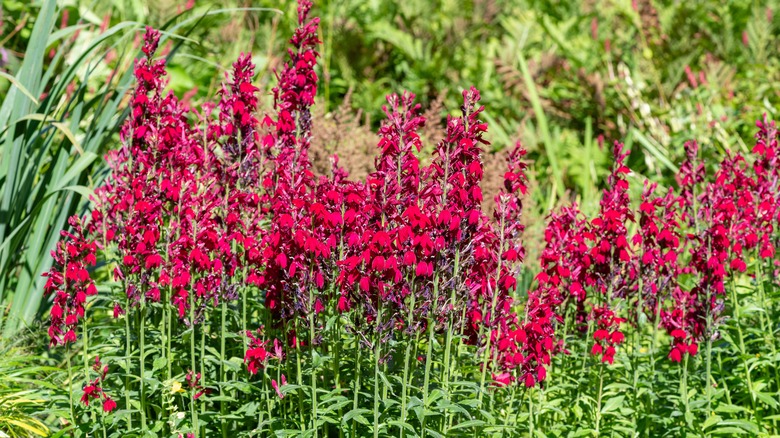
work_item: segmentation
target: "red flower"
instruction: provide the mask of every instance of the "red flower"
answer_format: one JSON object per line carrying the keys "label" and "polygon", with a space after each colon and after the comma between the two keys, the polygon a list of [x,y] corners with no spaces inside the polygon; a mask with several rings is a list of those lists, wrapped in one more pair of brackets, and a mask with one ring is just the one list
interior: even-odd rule
{"label": "red flower", "polygon": [[198,400],[201,396],[210,392],[210,389],[204,388],[201,384],[201,374],[193,372],[193,371],[189,369],[185,379],[190,390],[192,394],[192,400]]}
{"label": "red flower", "polygon": [[613,364],[616,351],[615,347],[623,342],[624,338],[624,334],[620,331],[620,326],[625,320],[615,316],[614,312],[605,305],[593,307],[593,316],[596,321],[597,328],[593,336],[595,342],[590,353],[596,356],[601,355],[601,361],[606,363]]}
{"label": "red flower", "polygon": [[[271,383],[273,388],[276,392],[279,398],[282,399],[284,398],[284,394],[282,393],[276,380],[272,379]],[[281,376],[281,382],[282,386],[286,385],[287,381],[286,377],[283,373]]]}
{"label": "red flower", "polygon": [[492,374],[493,379],[497,386],[502,387],[507,386],[511,383],[512,379],[512,377],[510,373],[505,372],[498,375],[494,374]]}
{"label": "red flower", "polygon": [[113,411],[117,406],[116,402],[112,399],[110,397],[106,397],[103,402],[103,411],[107,413]]}
{"label": "red flower", "polygon": [[113,317],[116,319],[120,316],[124,314],[125,314],[125,312],[119,304],[120,303],[115,303],[113,309]]}
{"label": "red flower", "polygon": [[81,401],[84,405],[88,406],[90,399],[100,398],[101,389],[94,384],[89,384],[84,387],[82,396]]}
{"label": "red flower", "polygon": [[115,408],[116,404],[111,398],[103,389],[103,384],[108,373],[109,367],[102,364],[99,357],[96,357],[92,367],[92,370],[97,373],[97,377],[88,382],[88,384],[84,386],[82,395],[80,400],[85,406],[89,406],[90,401],[103,398],[103,409],[105,412],[109,412]]}
{"label": "red flower", "polygon": [[252,375],[256,374],[259,370],[264,368],[269,358],[274,358],[281,359],[281,355],[277,356],[267,350],[266,347],[267,342],[262,340],[262,329],[257,329],[257,336],[253,335],[249,330],[246,334],[249,339],[249,347],[246,352],[244,361],[247,365],[247,369]]}

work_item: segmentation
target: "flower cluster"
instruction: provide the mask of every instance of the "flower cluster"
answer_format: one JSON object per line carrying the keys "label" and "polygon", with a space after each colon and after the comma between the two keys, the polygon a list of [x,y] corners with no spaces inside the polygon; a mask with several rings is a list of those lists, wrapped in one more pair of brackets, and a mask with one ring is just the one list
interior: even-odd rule
{"label": "flower cluster", "polygon": [[[166,89],[165,60],[155,58],[161,33],[148,28],[143,40],[144,57],[134,64],[137,85],[130,98],[130,116],[120,132],[122,147],[106,156],[112,174],[96,191],[96,208],[88,225],[89,236],[117,252],[106,258],[116,261],[113,276],[124,285],[125,299],[114,302],[114,317],[160,302],[165,313],[169,306],[188,327],[203,321],[212,307],[235,299],[245,284],[261,289],[270,316],[269,329],[282,331],[284,342],[274,341],[273,353],[259,334],[248,333],[245,361],[250,374],[258,373],[270,358],[282,359],[284,343],[292,347],[316,347],[317,316],[328,307],[338,312],[359,312],[356,324],[365,324],[387,337],[450,326],[459,329],[505,369],[520,368],[541,382],[552,346],[547,321],[537,325],[535,321],[553,316],[543,295],[521,325],[514,311],[511,295],[525,251],[521,242],[522,198],[526,192],[522,147],[512,152],[504,191],[498,197],[494,223],[481,209],[482,151],[487,124],[481,119],[480,93],[473,87],[463,91],[462,115],[448,118],[445,138],[437,145],[431,165],[423,166],[417,155],[423,148],[419,130],[425,122],[411,92],[389,96],[385,120],[380,127],[376,170],[363,181],[351,181],[335,160],[331,176],[316,177],[307,156],[311,133],[311,110],[317,90],[318,18],[308,19],[312,3],[302,0],[298,8],[298,27],[290,41],[289,60],[277,75],[278,85],[273,89],[275,114],[257,118],[258,90],[252,83],[254,68],[249,54],[239,56],[215,106],[204,104],[201,111],[189,108]],[[51,333],[53,343],[73,342],[75,324],[83,314],[84,297],[96,292],[84,264],[95,264],[95,246],[74,223],[70,243],[62,242],[57,265],[49,274],[48,293],[56,293]],[[204,392],[193,370],[187,380],[196,397]],[[301,326],[311,328],[312,339],[300,339]],[[190,124],[194,114],[205,126],[204,130]],[[529,345],[519,332],[531,330]]]}
{"label": "flower cluster", "polygon": [[692,140],[685,143],[684,148],[686,154],[686,158],[680,167],[677,176],[677,182],[680,188],[680,196],[682,204],[682,218],[691,226],[695,226],[696,218],[696,208],[695,204],[696,198],[695,189],[704,181],[705,175],[705,168],[703,163],[699,162],[698,157],[698,143]]}
{"label": "flower cluster", "polygon": [[419,161],[415,154],[422,147],[416,131],[425,121],[419,114],[419,105],[414,103],[414,94],[405,93],[401,96],[395,95],[388,96],[388,105],[385,109],[388,119],[383,122],[380,128],[379,154],[376,159],[376,170],[367,176],[364,201],[360,206],[361,210],[346,210],[345,219],[357,226],[347,231],[345,258],[339,262],[342,270],[339,280],[342,290],[342,296],[350,296],[351,285],[358,285],[350,302],[360,303],[369,321],[377,320],[380,304],[403,309],[404,298],[410,295],[416,278],[420,276],[420,289],[424,288],[425,280],[433,274],[432,258],[434,247],[429,231],[432,224],[428,215],[419,207],[421,178]]}
{"label": "flower cluster", "polygon": [[624,339],[624,335],[620,329],[620,324],[626,320],[616,316],[615,312],[605,305],[599,306],[593,308],[593,317],[596,323],[595,327],[596,329],[593,335],[595,342],[590,353],[596,356],[601,356],[601,361],[606,363],[613,364],[614,356],[616,352],[615,347],[622,343]]}
{"label": "flower cluster", "polygon": [[[273,90],[276,119],[266,116],[262,122],[272,130],[262,141],[270,158],[269,170],[263,177],[263,185],[267,192],[265,203],[274,218],[269,229],[260,233],[259,244],[263,270],[257,277],[256,284],[266,290],[266,305],[274,315],[284,320],[294,316],[313,314],[323,302],[311,299],[310,290],[323,288],[337,241],[334,231],[341,222],[341,215],[329,210],[326,203],[317,198],[318,187],[308,156],[311,131],[311,109],[317,89],[317,77],[314,66],[319,55],[316,50],[319,18],[309,20],[310,2],[301,0],[298,7],[298,27],[290,41],[293,47],[289,52],[290,59],[278,75],[278,85]],[[289,339],[294,346],[300,341],[291,330]]]}
{"label": "flower cluster", "polygon": [[625,319],[617,317],[611,307],[614,298],[626,299],[636,279],[636,266],[632,261],[632,251],[629,245],[627,226],[634,221],[634,214],[631,208],[628,192],[629,186],[626,176],[630,171],[624,162],[631,152],[624,150],[623,143],[615,142],[613,147],[614,165],[601,199],[599,215],[592,220],[587,236],[594,243],[590,248],[591,263],[586,279],[586,283],[593,286],[598,294],[590,318],[595,321],[596,329],[593,335],[595,341],[591,352],[595,355],[602,354],[602,361],[612,364],[615,352],[614,347],[620,344],[625,336],[620,330],[620,325]]}
{"label": "flower cluster", "polygon": [[116,402],[103,390],[103,384],[106,378],[109,369],[108,365],[103,365],[97,355],[92,368],[93,371],[99,375],[96,378],[88,382],[88,384],[84,386],[81,401],[85,406],[89,406],[90,401],[98,400],[102,401],[102,410],[107,413],[113,411],[117,406]]}
{"label": "flower cluster", "polygon": [[661,324],[672,337],[671,349],[668,355],[669,359],[675,362],[680,362],[686,353],[694,356],[698,350],[698,345],[704,333],[705,325],[705,317],[702,302],[701,292],[698,288],[688,291],[676,285],[671,294],[673,309],[661,311]]}
{"label": "flower cluster", "polygon": [[[681,262],[676,268],[679,272],[695,275],[696,283],[689,291],[675,283],[671,267],[665,270],[670,281],[672,308],[661,310],[661,324],[672,337],[669,359],[680,363],[686,354],[696,355],[703,339],[716,337],[726,299],[726,283],[729,276],[747,269],[745,250],[755,250],[760,259],[774,256],[773,236],[779,199],[776,192],[777,170],[777,133],[773,123],[757,122],[759,129],[754,149],[755,163],[750,167],[747,159],[739,154],[727,154],[716,171],[713,181],[705,183],[704,165],[698,161],[698,145],[692,141],[685,144],[687,158],[681,167],[678,177],[681,192],[677,202],[682,208],[681,216],[691,229],[682,246],[687,246],[690,257],[688,264]],[[670,231],[667,235],[673,239],[667,241],[673,243],[679,234]],[[675,202],[672,195],[668,195],[667,206]]]}
{"label": "flower cluster", "polygon": [[[540,258],[541,271],[536,276],[536,287],[530,291],[526,307],[526,316],[523,328],[515,334],[519,336],[518,341],[525,345],[525,365],[526,373],[524,379],[526,386],[532,386],[535,381],[541,381],[546,373],[544,366],[549,365],[552,355],[560,351],[566,351],[560,333],[556,333],[557,325],[563,322],[563,314],[567,302],[582,312],[582,305],[586,297],[584,285],[590,258],[584,232],[588,224],[586,220],[580,217],[580,212],[575,205],[570,207],[563,207],[559,213],[552,213],[549,217],[545,235],[545,246]],[[536,369],[536,380],[532,373]]]}
{"label": "flower cluster", "polygon": [[282,348],[278,340],[274,339],[274,352],[267,349],[268,342],[262,339],[263,329],[257,329],[255,336],[251,331],[247,331],[246,335],[249,341],[249,344],[246,352],[244,361],[250,374],[254,375],[260,370],[264,368],[269,359],[275,358],[279,360],[283,358]]}
{"label": "flower cluster", "polygon": [[197,400],[205,394],[209,393],[209,389],[203,387],[201,383],[201,372],[196,373],[192,370],[188,370],[185,379],[187,386],[189,390],[192,395],[192,400]]}
{"label": "flower cluster", "polygon": [[676,195],[673,190],[669,189],[664,197],[656,195],[657,184],[646,182],[641,198],[638,223],[639,229],[632,239],[633,243],[639,250],[637,254],[640,281],[637,287],[641,289],[637,298],[642,304],[640,310],[647,310],[649,314],[656,315],[660,310],[660,306],[666,299],[667,295],[659,295],[668,291],[670,286],[675,284],[680,270],[678,264],[681,248],[680,221],[678,208],[681,204],[681,198]]}
{"label": "flower cluster", "polygon": [[625,296],[635,276],[635,267],[631,262],[631,249],[627,238],[628,234],[627,227],[629,223],[634,221],[634,214],[631,208],[628,192],[629,184],[625,177],[630,171],[624,163],[630,152],[624,150],[623,144],[616,142],[613,148],[614,163],[612,172],[607,180],[608,188],[604,191],[600,204],[600,211],[598,216],[591,221],[590,236],[593,242],[590,252],[592,263],[590,270],[596,290],[608,300],[613,296]]}
{"label": "flower cluster", "polygon": [[88,296],[97,295],[97,288],[87,269],[96,264],[97,243],[89,237],[79,217],[73,216],[68,221],[72,231],[61,231],[62,239],[52,253],[54,263],[48,272],[43,274],[48,278],[43,290],[46,296],[53,295],[53,302],[50,314],[50,322],[48,333],[52,345],[63,345],[75,342],[77,338],[76,329],[80,319],[85,318],[85,305]]}
{"label": "flower cluster", "polygon": [[[424,144],[419,132],[426,122],[413,93],[390,94],[379,130],[375,168],[364,181],[351,181],[334,156],[330,175],[316,175],[308,157],[314,101],[317,94],[318,18],[310,19],[311,1],[301,0],[298,6],[298,26],[290,42],[289,58],[277,75],[273,113],[258,118],[258,95],[250,53],[240,55],[221,90],[218,103],[191,109],[166,88],[164,59],[154,60],[161,34],[148,28],[141,58],[133,68],[138,83],[130,99],[130,116],[120,132],[122,147],[106,156],[112,173],[96,192],[96,209],[85,226],[75,217],[54,254],[55,264],[47,275],[46,295],[54,295],[49,335],[53,344],[74,343],[87,296],[97,293],[87,267],[95,265],[98,246],[116,248],[114,274],[126,294],[115,303],[113,315],[148,310],[169,329],[179,323],[192,330],[187,382],[193,401],[208,392],[196,370],[195,333],[219,305],[223,331],[242,334],[244,365],[251,376],[295,351],[296,361],[306,361],[300,350],[331,347],[323,329],[333,320],[362,336],[355,345],[372,347],[378,368],[399,341],[418,339],[425,331],[429,351],[436,333],[465,338],[484,380],[489,370],[497,387],[517,383],[530,387],[543,384],[554,354],[567,351],[560,327],[570,314],[576,330],[592,334],[590,353],[610,365],[625,337],[622,325],[644,311],[652,313],[673,339],[669,359],[680,362],[686,354],[695,355],[702,338],[718,323],[728,275],[746,270],[747,250],[756,250],[762,259],[774,257],[773,237],[778,217],[777,131],[772,123],[760,122],[753,169],[741,155],[728,156],[709,185],[694,141],[685,144],[687,158],[678,175],[679,191],[658,195],[656,185],[646,183],[637,212],[629,200],[628,151],[617,141],[612,148],[614,162],[595,217],[586,217],[575,204],[549,216],[539,273],[525,303],[516,301],[519,274],[525,260],[523,202],[528,190],[524,149],[519,143],[509,152],[503,190],[496,196],[492,218],[482,210],[483,149],[487,130],[478,89],[463,89],[461,114],[447,116],[445,136],[436,146],[429,164],[419,158]],[[85,388],[83,402],[102,398],[105,410],[117,406],[101,389],[107,369]],[[241,330],[225,315],[229,305],[243,310]],[[280,373],[270,383],[281,399],[287,377]],[[690,290],[679,284],[680,274],[692,274],[696,283]],[[432,351],[417,355],[429,375]],[[202,330],[200,357],[205,355],[206,336]],[[638,230],[630,234],[636,216]]]}
{"label": "flower cluster", "polygon": [[765,114],[762,121],[757,121],[758,132],[756,136],[756,144],[752,152],[757,155],[753,167],[756,177],[756,192],[757,216],[755,226],[759,235],[759,257],[766,259],[772,259],[775,255],[777,241],[773,241],[772,237],[780,221],[780,145],[778,141],[778,132],[774,121],[768,121]]}
{"label": "flower cluster", "polygon": [[577,304],[581,304],[587,297],[586,287],[592,282],[588,274],[591,263],[591,259],[586,239],[590,234],[588,221],[582,217],[577,205],[563,207],[559,213],[552,213],[549,217],[547,226],[544,233],[545,247],[540,258],[541,271],[536,278],[539,289],[549,289],[540,293],[560,296],[560,302],[571,296]]}

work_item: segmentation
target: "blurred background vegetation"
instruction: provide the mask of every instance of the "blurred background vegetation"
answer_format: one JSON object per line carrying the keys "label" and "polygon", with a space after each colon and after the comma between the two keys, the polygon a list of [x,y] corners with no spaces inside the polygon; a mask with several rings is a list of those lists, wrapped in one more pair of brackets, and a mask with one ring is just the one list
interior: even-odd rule
{"label": "blurred background vegetation", "polygon": [[[775,119],[780,98],[780,66],[778,60],[779,1],[642,0],[568,1],[544,0],[328,0],[316,2],[314,15],[321,17],[320,91],[313,153],[323,170],[329,153],[338,152],[357,178],[371,168],[375,138],[372,132],[380,123],[385,94],[406,89],[418,95],[431,125],[423,132],[428,149],[438,140],[445,115],[459,112],[461,90],[473,84],[482,91],[492,150],[486,157],[485,199],[489,199],[501,183],[503,168],[500,151],[520,139],[528,149],[532,167],[532,191],[527,205],[529,269],[534,270],[546,213],[560,203],[576,201],[587,214],[597,208],[601,188],[611,162],[609,144],[618,139],[633,151],[629,161],[637,192],[645,178],[672,185],[685,140],[697,139],[709,164],[728,151],[747,151],[756,121],[764,112]],[[295,24],[293,0],[2,0],[0,19],[0,246],[0,337],[1,353],[24,350],[19,344],[43,312],[40,276],[52,262],[49,255],[67,216],[86,207],[91,189],[106,175],[101,155],[118,145],[118,128],[122,123],[125,93],[132,85],[132,63],[144,24],[163,29],[171,90],[195,107],[214,97],[231,64],[241,52],[252,52],[257,68],[256,83],[263,91],[268,109],[275,70],[285,58],[285,46]],[[47,370],[35,368],[23,377],[8,378],[16,363],[0,367],[0,413],[14,399],[13,418],[24,418],[24,412],[40,412],[36,397],[4,398]],[[25,437],[42,427],[31,416],[26,428],[8,424],[0,414],[0,428]],[[25,345],[46,341],[26,338]]]}

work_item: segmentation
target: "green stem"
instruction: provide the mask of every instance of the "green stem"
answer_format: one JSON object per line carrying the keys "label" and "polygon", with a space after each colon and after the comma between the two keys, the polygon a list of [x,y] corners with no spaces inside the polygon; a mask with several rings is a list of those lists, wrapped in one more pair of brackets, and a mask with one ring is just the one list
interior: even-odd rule
{"label": "green stem", "polygon": [[266,402],[266,407],[268,415],[269,431],[273,432],[273,425],[272,421],[273,417],[272,412],[272,400],[268,387],[268,382],[271,378],[268,374],[267,370],[264,367],[263,372],[263,396]]}
{"label": "green stem", "polygon": [[[85,381],[89,382],[89,365],[88,350],[89,346],[88,339],[88,319],[85,311],[85,315],[83,319],[83,357],[84,365]],[[85,309],[87,304],[85,301]]]}
{"label": "green stem", "polygon": [[[449,399],[450,360],[453,329],[453,319],[451,314],[448,320],[448,325],[446,335],[444,357],[444,363],[442,381],[444,393]],[[460,256],[460,250],[455,251],[453,274],[453,278],[456,282],[460,280],[458,279]],[[453,309],[458,308],[455,304],[456,298],[456,288],[453,286],[450,296],[450,301],[449,303]],[[449,418],[451,414],[448,410],[445,414],[445,428],[444,432],[446,433],[449,426]]]}
{"label": "green stem", "polygon": [[[516,421],[514,425],[510,425],[510,418],[513,417],[515,406],[517,387],[516,385],[511,385],[511,394],[509,404],[508,402],[509,407],[506,412],[505,419],[505,427],[507,428],[512,427],[516,427]],[[515,420],[517,415],[514,415]]]}
{"label": "green stem", "polygon": [[140,363],[140,393],[141,413],[142,431],[145,433],[147,429],[146,412],[145,372],[145,320],[146,308],[143,298],[141,304],[141,308],[139,330],[139,343],[140,355],[139,359]]}
{"label": "green stem", "polygon": [[[242,288],[242,330],[241,334],[243,345],[243,356],[245,357],[248,350],[248,338],[246,334],[247,332],[247,292],[248,288],[246,286]],[[246,268],[244,268],[244,278],[246,278]]]}
{"label": "green stem", "polygon": [[687,424],[689,416],[690,409],[688,397],[687,372],[689,355],[686,353],[684,353],[683,365],[682,369],[681,376],[680,388],[681,396],[684,406],[684,417]]}
{"label": "green stem", "polygon": [[[170,380],[172,379],[172,358],[171,341],[173,321],[173,315],[172,308],[169,302],[164,304],[166,309],[167,329],[166,342],[167,373],[167,379]],[[169,297],[173,296],[169,292]]]}
{"label": "green stem", "polygon": [[317,376],[315,359],[314,338],[315,340],[314,328],[316,320],[315,304],[314,299],[314,292],[313,288],[310,288],[309,293],[309,301],[310,305],[309,314],[309,337],[310,341],[309,345],[311,356],[311,381],[312,425],[314,433],[314,437],[318,438],[318,428],[317,421],[318,417],[317,388],[317,384],[316,380]]}
{"label": "green stem", "polygon": [[[296,364],[296,379],[299,387],[303,387],[302,365],[302,361],[299,337],[300,333],[298,329],[298,321],[296,317],[295,324],[295,338]],[[299,393],[297,398],[298,400],[298,404],[300,420],[300,427],[301,431],[306,431],[306,425],[304,417],[303,398]]]}
{"label": "green stem", "polygon": [[601,416],[602,403],[603,391],[603,374],[605,365],[601,364],[599,367],[599,389],[597,398],[596,421],[595,428],[596,436],[600,436]]}
{"label": "green stem", "polygon": [[[334,359],[332,362],[333,373],[335,382],[336,392],[340,396],[342,396],[340,377],[341,345],[341,319],[336,310],[336,319],[333,328],[333,338],[335,343],[334,348]],[[339,427],[339,437],[343,437],[344,433],[343,428]],[[339,418],[343,418],[343,409],[339,407]]]}
{"label": "green stem", "polygon": [[[452,364],[452,368],[449,375],[450,380],[454,376],[456,376],[459,368],[454,365],[459,362],[462,355],[462,349],[464,344],[464,340],[465,336],[463,335],[465,328],[465,317],[467,306],[463,305],[461,311],[459,329],[457,333],[459,334],[458,344],[455,353],[455,359]],[[450,429],[453,423],[454,415],[449,415],[447,423],[447,428]]]}
{"label": "green stem", "polygon": [[[353,394],[353,410],[359,409],[358,408],[360,385],[360,376],[361,378],[360,362],[361,354],[360,341],[357,334],[355,340],[356,357],[355,362],[355,375]],[[356,420],[353,418],[351,426],[351,434],[352,438],[356,438]]]}
{"label": "green stem", "polygon": [[[480,338],[484,335],[487,337],[485,349],[483,353],[482,364],[482,369],[480,381],[480,389],[478,395],[478,400],[481,408],[483,396],[490,353],[492,337],[489,324],[483,324],[480,328]],[[498,286],[493,292],[489,316],[490,319],[495,320],[495,312],[499,293],[498,293]],[[499,247],[500,253],[504,253],[504,242],[505,218],[502,217],[500,223],[500,242]],[[499,281],[502,267],[503,258],[499,257],[498,262],[495,281],[497,286]],[[483,310],[483,321],[488,322],[488,314]],[[487,329],[487,333],[483,333],[483,327]]]}
{"label": "green stem", "polygon": [[[401,402],[401,416],[400,435],[401,438],[405,436],[406,411],[408,390],[409,386],[409,364],[412,342],[407,342],[405,348],[404,361],[403,382]],[[407,326],[411,327],[413,323],[415,303],[416,294],[412,290],[410,301],[411,299],[407,320]]]}
{"label": "green stem", "polygon": [[[226,359],[225,356],[225,340],[226,324],[227,302],[223,296],[221,306],[221,319],[220,342],[220,383],[219,390],[220,396],[223,396],[223,386],[226,381],[226,377],[224,365]],[[226,413],[226,407],[224,401],[220,400],[221,428],[223,438],[227,438],[227,424],[224,417]]]}
{"label": "green stem", "polygon": [[650,348],[650,352],[652,368],[653,374],[655,371],[655,354],[658,348],[658,335],[659,333],[658,328],[660,324],[660,317],[661,303],[658,298],[655,304],[655,310],[653,330],[652,341]]}
{"label": "green stem", "polygon": [[652,411],[652,407],[654,402],[655,390],[657,380],[656,369],[656,352],[658,348],[658,328],[660,324],[660,310],[661,308],[660,293],[655,303],[655,311],[652,340],[650,347],[651,375],[651,390],[649,393],[650,399],[649,403]]}
{"label": "green stem", "polygon": [[737,330],[740,352],[740,356],[743,366],[745,372],[746,380],[752,407],[754,414],[757,415],[753,385],[749,367],[745,358],[747,352],[744,341],[741,322],[741,306],[739,301],[739,297],[736,291],[736,287],[733,276],[730,283],[731,283],[732,300],[734,304],[734,319]]}
{"label": "green stem", "polygon": [[[428,340],[426,352],[423,392],[423,404],[426,410],[429,405],[428,395],[429,396],[430,373],[433,360],[433,344],[435,329],[436,317],[435,313],[438,306],[439,291],[438,282],[438,272],[434,275],[433,286],[434,292],[433,299],[429,308],[427,322]],[[427,416],[424,415],[422,419],[421,436],[424,438],[426,435],[425,425]]]}
{"label": "green stem", "polygon": [[378,438],[379,434],[379,420],[380,416],[379,409],[379,388],[380,384],[379,367],[381,348],[381,332],[382,312],[381,297],[379,297],[377,307],[376,335],[374,343],[374,390],[373,413],[373,434],[374,438]]}
{"label": "green stem", "polygon": [[[723,379],[722,383],[725,396],[728,404],[731,405],[733,404],[728,386],[727,381],[727,379]],[[718,363],[718,368],[719,370],[723,370],[723,364],[722,360],[721,353],[719,350],[717,355]]]}
{"label": "green stem", "polygon": [[[644,295],[642,278],[640,276],[638,287],[638,297],[636,313],[636,328],[634,331],[634,343],[632,355],[633,381],[633,402],[635,412],[639,412],[639,390],[638,386],[639,380],[639,355],[642,343],[641,330],[644,326],[641,326],[641,317],[644,313]],[[637,423],[637,429],[639,426],[637,421]]]}
{"label": "green stem", "polygon": [[[197,372],[196,364],[195,345],[196,327],[194,310],[195,312],[194,293],[194,275],[190,281],[190,286],[188,295],[189,301],[189,313],[191,333],[190,334],[190,345],[191,367],[192,374]],[[197,412],[194,400],[190,399],[190,408],[193,434],[197,437],[199,433]]]}
{"label": "green stem", "polygon": [[712,389],[711,380],[712,346],[712,330],[711,291],[710,287],[706,286],[706,326],[705,330],[706,342],[706,355],[705,360],[706,364],[705,366],[706,370],[705,379],[705,390],[707,403],[706,410],[706,418],[710,418],[711,412]]}
{"label": "green stem", "polygon": [[542,415],[543,411],[542,408],[544,405],[544,387],[539,386],[538,391],[539,396],[538,399],[539,400],[538,404],[538,408],[535,413],[535,418],[534,422],[541,430],[542,420]]}
{"label": "green stem", "polygon": [[[170,360],[166,347],[167,343],[167,333],[166,329],[167,321],[167,307],[166,303],[169,301],[169,297],[162,291],[161,303],[163,307],[162,308],[160,335],[160,354],[168,361]],[[162,418],[168,419],[168,404],[163,400],[161,404]],[[166,420],[162,430],[167,431],[168,423]],[[170,382],[170,371],[168,372],[166,381]],[[167,362],[167,369],[170,370],[170,362]],[[170,292],[170,287],[168,289]]]}
{"label": "green stem", "polygon": [[534,409],[533,398],[532,391],[528,390],[529,404],[529,437],[533,437],[534,435],[535,424]]}
{"label": "green stem", "polygon": [[[762,324],[762,331],[765,335],[765,340],[770,346],[774,357],[778,357],[777,354],[776,340],[774,334],[775,329],[772,323],[771,312],[772,307],[771,302],[767,304],[766,293],[764,283],[765,276],[763,266],[764,261],[759,255],[757,258],[757,273],[756,277],[759,288],[759,297],[762,309],[766,309],[766,312],[759,312]],[[777,390],[780,391],[780,367],[774,367],[774,376]]]}
{"label": "green stem", "polygon": [[133,430],[132,422],[132,418],[130,398],[130,388],[131,366],[131,353],[130,320],[129,315],[130,303],[128,298],[125,308],[126,312],[124,316],[125,322],[125,340],[126,344],[125,355],[126,362],[125,385],[125,401],[126,405],[125,409],[128,411],[127,420],[128,430]]}
{"label": "green stem", "polygon": [[70,410],[71,424],[75,426],[77,425],[75,419],[75,412],[73,400],[73,378],[71,362],[70,355],[70,345],[66,343],[66,357],[68,373],[68,386],[69,400]]}
{"label": "green stem", "polygon": [[[210,326],[208,322],[208,313],[204,312],[203,328],[201,332],[200,352],[199,356],[200,383],[201,386],[205,386],[205,380],[206,376],[205,369],[205,361],[206,357],[205,352],[205,344],[206,334],[207,328],[210,336],[211,330]],[[200,403],[201,410],[201,414],[204,415],[206,414],[206,403]],[[205,435],[202,431],[200,435]],[[205,427],[205,424],[200,426]]]}

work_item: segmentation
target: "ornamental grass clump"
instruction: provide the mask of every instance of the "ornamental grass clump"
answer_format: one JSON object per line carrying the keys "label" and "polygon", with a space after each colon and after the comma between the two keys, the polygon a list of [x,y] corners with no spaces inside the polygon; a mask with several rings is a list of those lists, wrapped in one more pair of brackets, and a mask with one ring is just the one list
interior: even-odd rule
{"label": "ornamental grass clump", "polygon": [[[668,188],[662,197],[656,184],[646,184],[637,210],[630,204],[630,152],[618,141],[613,146],[614,163],[596,217],[586,217],[575,204],[550,214],[538,273],[527,291],[519,286],[525,263],[523,209],[528,190],[524,147],[518,142],[511,150],[492,217],[483,211],[481,182],[488,129],[478,89],[463,89],[460,114],[447,116],[443,139],[434,146],[431,160],[422,160],[424,118],[413,93],[389,94],[379,132],[374,170],[363,180],[352,180],[334,155],[328,174],[316,174],[308,157],[317,92],[318,18],[310,18],[311,2],[301,0],[286,64],[277,73],[272,114],[258,115],[259,89],[253,85],[254,66],[250,54],[240,55],[215,102],[191,109],[166,88],[164,59],[155,59],[160,33],[147,28],[141,58],[135,65],[136,87],[129,98],[130,114],[120,133],[121,146],[106,156],[111,174],[95,191],[93,211],[82,219],[74,217],[56,250],[45,293],[53,296],[49,332],[52,348],[64,344],[69,373],[70,423],[86,434],[114,432],[187,437],[292,435],[323,436],[444,436],[533,433],[545,414],[545,403],[533,404],[549,389],[554,364],[561,364],[559,376],[599,384],[592,415],[596,434],[612,427],[603,398],[630,353],[635,389],[645,343],[658,352],[661,335],[670,345],[662,354],[682,366],[679,381],[687,415],[688,356],[697,356],[699,342],[707,342],[708,381],[712,339],[716,339],[727,297],[727,282],[745,270],[749,250],[773,257],[777,216],[777,146],[775,125],[762,122],[753,169],[742,156],[727,157],[712,182],[707,181],[693,142],[688,144],[688,161],[681,167],[679,189]],[[72,348],[80,348],[85,361],[81,405],[73,404],[75,377],[70,362]],[[100,399],[103,413],[88,409]]]}

